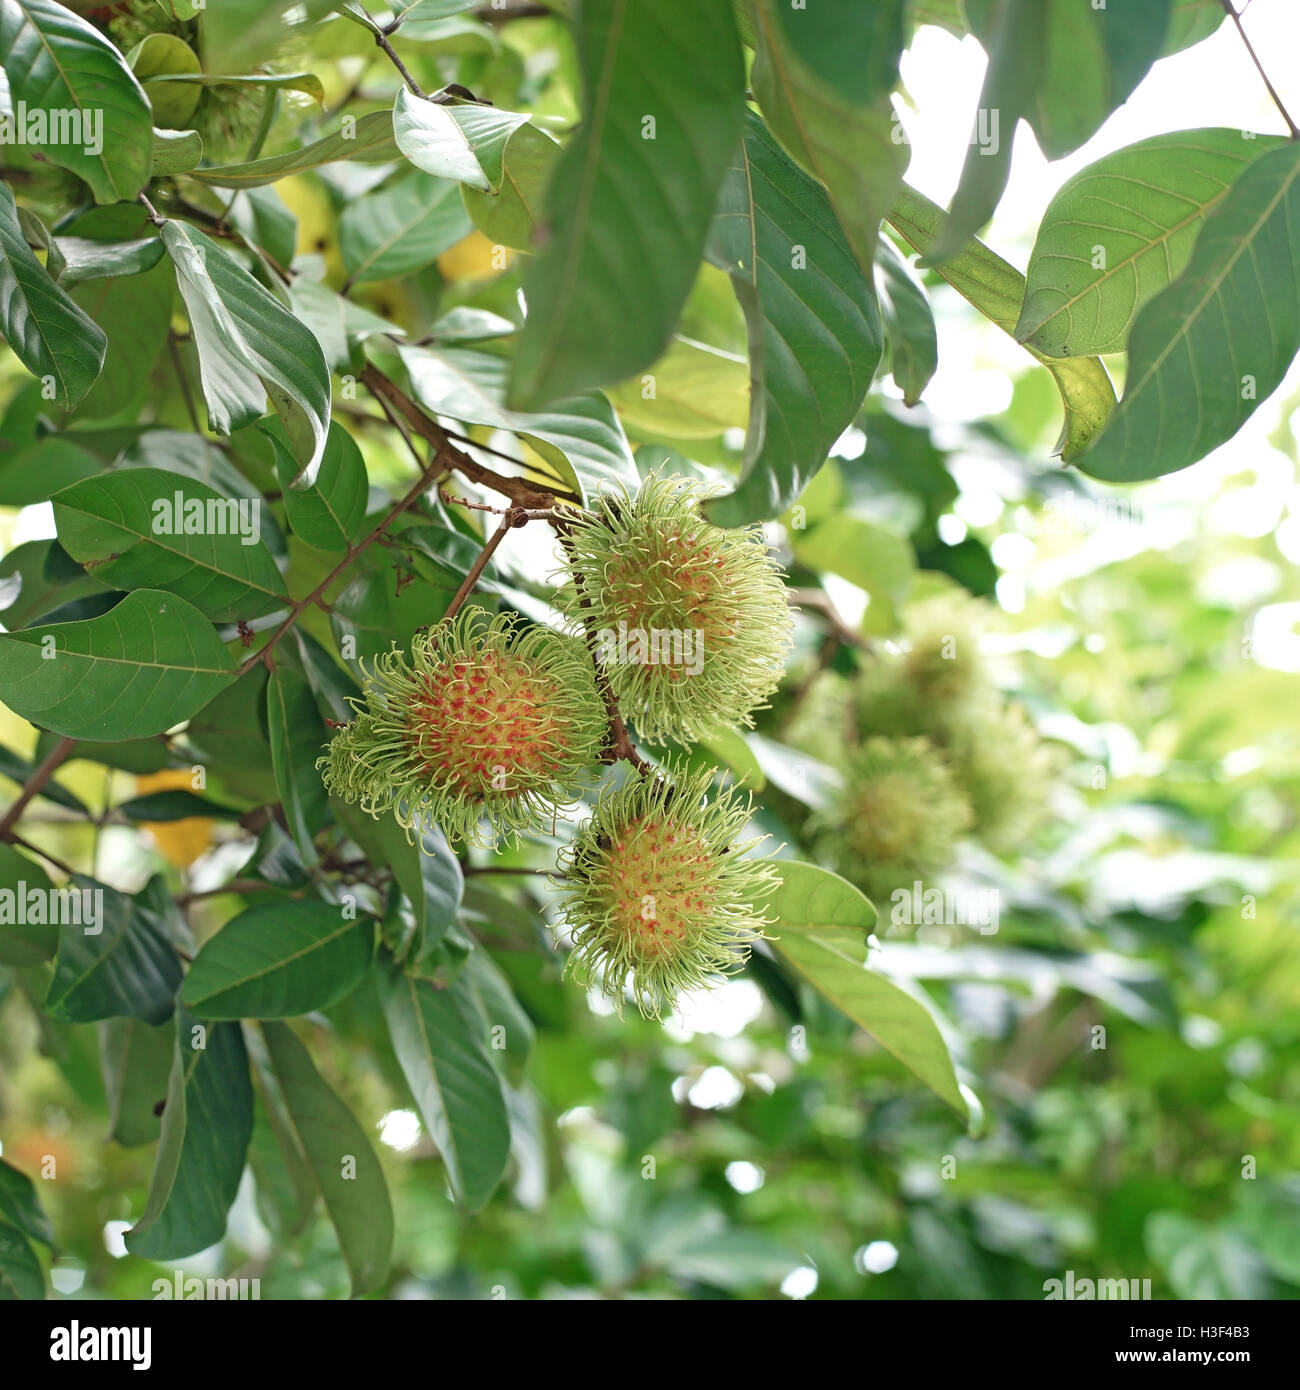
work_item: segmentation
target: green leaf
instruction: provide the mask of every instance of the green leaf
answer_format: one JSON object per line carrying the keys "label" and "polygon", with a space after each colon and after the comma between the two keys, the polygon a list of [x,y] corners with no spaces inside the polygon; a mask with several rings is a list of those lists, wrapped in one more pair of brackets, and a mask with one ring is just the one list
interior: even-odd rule
{"label": "green leaf", "polygon": [[1125,102],[1161,53],[1165,40],[1172,0],[1145,0],[1141,5],[1109,5],[1101,9],[1069,0],[1049,0],[1045,49],[1034,101],[1027,115],[1049,160],[1064,157],[1092,137],[1114,110]]}
{"label": "green leaf", "polygon": [[554,139],[529,122],[515,128],[505,147],[501,183],[498,191],[486,192],[467,186],[462,188],[462,197],[475,226],[494,243],[512,248],[526,250],[532,248],[542,216],[546,188],[560,154],[560,147]]}
{"label": "green leaf", "polygon": [[706,505],[711,519],[724,526],[775,517],[796,499],[845,428],[856,418],[882,351],[882,328],[872,286],[855,260],[823,189],[790,161],[756,117],[748,117],[743,140],[722,188],[708,251],[709,261],[728,272],[747,320],[751,382],[750,417],[742,477],[735,492]]}
{"label": "green leaf", "polygon": [[[792,531],[791,542],[796,558],[803,564],[839,575],[866,591],[871,596],[873,618],[876,603],[885,604],[891,616],[896,617],[907,597],[916,568],[916,558],[910,541],[902,534],[866,519],[841,512],[817,523],[806,531]],[[893,626],[872,623],[873,631],[894,631]]]}
{"label": "green leaf", "polygon": [[1028,270],[1025,298],[1015,332],[1018,339],[1050,357],[1080,356],[1124,350],[1137,312],[1185,268],[1207,216],[1219,206],[1241,171],[1262,154],[1286,143],[1278,137],[1245,138],[1238,130],[1203,129],[1156,136],[1105,156],[1070,179],[1050,202],[1038,231]]}
{"label": "green leaf", "polygon": [[355,989],[369,970],[374,950],[374,921],[368,917],[345,916],[343,908],[316,900],[262,903],[238,914],[202,946],[187,976],[181,996],[183,1004],[206,1018],[228,1019],[293,1017],[330,1006]]}
{"label": "green leaf", "polygon": [[[772,5],[771,11],[784,46],[850,103],[860,104],[888,93],[898,79],[898,58],[904,42],[904,15],[907,0],[877,0],[866,8],[853,0],[820,0],[815,5]],[[764,28],[764,16],[759,16],[758,27]]]}
{"label": "green leaf", "polygon": [[239,1026],[232,1023],[202,1024],[182,1009],[177,1016],[177,1036],[155,1166],[145,1207],[139,1221],[123,1236],[130,1253],[154,1260],[180,1259],[215,1244],[225,1234],[227,1214],[239,1187],[252,1128],[253,1102],[247,1055]]}
{"label": "green leaf", "polygon": [[1162,52],[1166,55],[1173,54],[1202,41],[1217,31],[1227,17],[1221,0],[1172,0],[1166,36]]}
{"label": "green leaf", "polygon": [[75,560],[94,572],[96,578],[124,590],[165,587],[216,622],[260,617],[285,606],[289,601],[283,578],[258,534],[257,516],[238,501],[224,498],[206,485],[155,468],[125,469],[83,480],[56,493],[52,499],[60,543]]}
{"label": "green leaf", "polygon": [[0,1301],[32,1301],[43,1300],[45,1296],[44,1276],[34,1250],[19,1232],[0,1223]]}
{"label": "green leaf", "polygon": [[567,484],[585,498],[611,483],[623,483],[635,490],[638,480],[631,453],[615,412],[604,395],[593,392],[552,403],[546,410],[535,412],[509,410],[504,402],[508,365],[499,358],[468,349],[432,349],[402,346],[398,352],[410,375],[412,392],[425,409],[470,423],[511,431],[526,439]]}
{"label": "green leaf", "polygon": [[69,410],[85,396],[103,367],[108,341],[102,329],[79,308],[52,279],[30,249],[20,224],[17,206],[7,185],[0,181],[0,332],[22,364],[36,376],[52,380],[57,403]]}
{"label": "green leaf", "polygon": [[85,180],[99,204],[134,200],[149,180],[153,119],[143,90],[118,50],[84,19],[52,0],[0,0],[0,47],[13,107],[23,102],[28,110],[61,113],[47,133],[52,137],[68,134],[67,113],[80,115],[82,141],[56,137],[38,144],[45,158]]}
{"label": "green leaf", "polygon": [[193,48],[177,35],[166,33],[147,34],[129,53],[128,62],[137,79],[141,82],[152,109],[152,120],[160,128],[187,129],[201,96],[201,89],[195,85],[167,85],[155,80],[177,74],[191,76],[201,73],[201,63]]}
{"label": "green leaf", "polygon": [[480,1035],[488,1041],[488,1056],[499,1065],[504,1075],[515,1085],[522,1085],[535,1038],[535,1030],[531,1020],[515,996],[507,979],[488,954],[481,948],[470,952],[459,980],[466,986],[466,997],[476,1005],[480,1019]]}
{"label": "green leaf", "polygon": [[865,967],[866,937],[876,922],[875,908],[858,890],[837,875],[813,865],[789,861],[776,861],[783,883],[768,903],[775,915],[773,946],[814,988],[844,1012],[966,1120],[970,1115],[969,1105],[960,1088],[949,1051],[930,1011],[899,985]]}
{"label": "green leaf", "polygon": [[133,1018],[113,1018],[99,1024],[100,1057],[109,1122],[108,1137],[125,1147],[139,1147],[158,1140],[161,1124],[161,1106],[166,1099],[175,1043],[174,1025],[153,1027]]}
{"label": "green leaf", "polygon": [[390,1267],[394,1230],[392,1205],[382,1167],[367,1136],[352,1113],[319,1074],[305,1046],[286,1025],[270,1023],[262,1025],[268,1051],[296,1135],[322,1193],[349,1273],[354,1297],[373,1290],[385,1281]]}
{"label": "green leaf", "polygon": [[109,339],[104,369],[77,409],[77,420],[134,424],[152,388],[152,369],[167,339],[174,299],[173,278],[169,265],[161,264],[142,274],[100,279],[78,287],[73,293],[74,301],[103,328]]}
{"label": "green leaf", "polygon": [[663,354],[693,285],[718,191],[741,131],[743,62],[730,5],[692,0],[586,0],[572,22],[584,86],[584,123],[560,158],[546,195],[547,243],[524,278],[529,317],[519,343],[509,394],[511,408],[531,408],[634,374]]}
{"label": "green leaf", "polygon": [[235,75],[220,73],[186,73],[178,72],[157,78],[152,84],[146,83],[146,89],[165,85],[220,88],[229,87],[295,91],[308,95],[319,103],[324,103],[324,87],[316,75],[306,72]]}
{"label": "green leaf", "polygon": [[1040,76],[1046,64],[1049,25],[1056,0],[986,0],[970,13],[971,27],[989,56],[977,110],[977,123],[947,221],[943,225],[929,256],[938,263],[963,250],[964,244],[991,219],[1009,177],[1016,128],[1020,119],[1030,114],[1039,91]]}
{"label": "green leaf", "polygon": [[642,376],[607,391],[623,423],[639,435],[673,440],[713,438],[732,428],[745,428],[749,414],[749,368],[744,358],[677,335],[664,355]]}
{"label": "green leaf", "polygon": [[0,890],[13,895],[14,912],[0,914],[0,965],[26,967],[51,959],[56,952],[58,941],[57,924],[46,921],[34,921],[36,902],[29,903],[28,894],[34,892],[42,905],[47,902],[52,883],[42,867],[8,844],[0,843]]}
{"label": "green leaf", "polygon": [[307,279],[305,275],[297,275],[289,289],[290,301],[294,312],[311,330],[320,343],[332,370],[347,372],[351,370],[353,345],[373,336],[389,334],[396,338],[403,337],[403,330],[355,304],[320,282]]}
{"label": "green leaf", "polygon": [[268,396],[282,420],[300,469],[296,483],[306,486],[313,481],[323,453],[330,418],[331,390],[328,371],[320,345],[311,332],[229,255],[195,228],[169,220],[162,228],[163,241],[173,262],[199,354],[201,380],[212,430],[225,435],[261,417]]}
{"label": "green leaf", "polygon": [[290,528],[307,544],[317,549],[335,553],[346,552],[351,543],[360,539],[364,529],[369,487],[365,464],[357,444],[343,427],[332,420],[318,474],[312,487],[292,490],[289,485],[296,467],[279,423],[263,425],[275,448],[277,476],[284,487],[283,499]]}
{"label": "green leaf", "polygon": [[395,1052],[425,1125],[443,1157],[456,1200],[473,1212],[483,1206],[501,1180],[509,1157],[510,1129],[501,1083],[476,1026],[475,1009],[462,995],[465,987],[457,981],[440,990],[427,980],[411,979],[392,968],[384,974],[381,990],[384,1010]]}
{"label": "green leaf", "polygon": [[[208,4],[203,9],[203,37],[206,65],[210,71],[222,73],[244,71],[272,57],[282,44],[294,37],[301,37],[307,22],[318,19],[335,7],[330,0],[220,0],[219,4]],[[295,22],[290,24],[286,11],[298,11]]]}
{"label": "green leaf", "polygon": [[1004,189],[1010,169],[1016,125],[1022,117],[1031,123],[1047,158],[1060,159],[1087,141],[1127,98],[1162,52],[1171,0],[1144,0],[1144,4],[1096,7],[1073,0],[968,0],[969,25],[990,56],[978,107],[978,120],[952,206],[952,219],[932,254],[935,261],[946,259],[991,218]]}
{"label": "green leaf", "polygon": [[448,105],[413,96],[405,87],[398,90],[393,112],[394,137],[401,151],[416,167],[435,177],[457,181],[491,194],[499,193],[504,177],[504,157],[508,143],[518,127],[529,120],[527,113],[516,113],[473,104]]}
{"label": "green leaf", "polygon": [[209,621],[191,605],[171,594],[144,589],[134,591],[101,617],[0,635],[0,697],[15,713],[43,727],[71,737],[116,741],[160,734],[199,710],[234,678],[236,668]]}
{"label": "green leaf", "polygon": [[339,221],[340,254],[348,274],[348,286],[408,275],[428,267],[441,254],[473,230],[456,183],[428,177],[416,171],[395,184],[347,205]]}
{"label": "green leaf", "polygon": [[[1103,365],[1097,358],[1053,359],[1028,346],[1026,350],[1044,365],[1053,376],[1065,408],[1065,419],[1059,448],[1063,461],[1073,461],[1093,442],[1115,408],[1115,392]],[[964,244],[959,253],[934,266],[934,271],[995,324],[1013,337],[1025,290],[1024,276],[974,237]],[[891,225],[912,248],[926,256],[932,256],[947,223],[947,213],[905,184],[888,215]]]}
{"label": "green leaf", "polygon": [[[907,150],[887,99],[901,39],[896,0],[874,7],[870,25],[852,0],[834,0],[811,24],[806,16],[782,15],[780,0],[758,0],[754,7],[758,48],[751,80],[766,122],[783,146],[823,187],[864,274],[872,275],[880,222],[892,202],[907,163]],[[850,99],[840,90],[850,66],[859,69],[858,99]],[[796,30],[802,36],[797,52],[789,37]]]}
{"label": "green leaf", "polygon": [[[149,902],[138,900],[83,875],[73,875],[64,901],[82,912],[69,911],[60,925],[58,957],[43,1008],[51,1017],[69,1022],[87,1022],[126,1016],[156,1026],[170,1018],[182,974],[178,958]],[[102,912],[95,912],[96,901],[102,902]]]}
{"label": "green leaf", "polygon": [[1205,223],[1184,272],[1140,311],[1131,331],[1125,394],[1107,429],[1078,465],[1091,476],[1114,482],[1147,479],[1187,467],[1234,436],[1258,406],[1281,383],[1300,345],[1300,145],[1289,143],[1258,158],[1238,178]]}
{"label": "green leaf", "polygon": [[340,130],[295,151],[244,163],[194,170],[192,175],[197,181],[221,187],[247,188],[270,184],[288,176],[317,168],[324,164],[340,160],[374,163],[382,163],[397,159],[401,155],[394,139],[391,111],[386,110],[368,114],[352,122],[346,122]]}
{"label": "green leaf", "polygon": [[54,239],[65,264],[59,282],[66,289],[86,281],[123,276],[133,276],[149,270],[162,259],[163,247],[159,237],[149,237],[119,242],[102,242],[76,236],[62,236]]}
{"label": "green leaf", "polygon": [[915,405],[937,369],[938,357],[937,334],[932,310],[924,290],[912,274],[905,261],[886,237],[878,242],[876,284],[888,347],[889,371],[907,406]]}
{"label": "green leaf", "polygon": [[412,843],[394,817],[371,818],[351,804],[333,802],[334,809],[352,837],[372,862],[389,865],[399,886],[411,906],[415,922],[415,935],[411,950],[412,958],[438,945],[457,918],[464,890],[462,869],[440,829],[429,826],[419,843]]}
{"label": "green leaf", "polygon": [[[131,820],[146,822],[169,822],[200,817],[212,817],[224,819],[240,819],[241,812],[237,809],[224,806],[186,790],[177,789],[147,794],[127,799],[113,807],[114,812]],[[85,756],[79,748],[77,757]]]}
{"label": "green leaf", "polygon": [[151,175],[154,179],[195,171],[203,158],[204,148],[201,136],[195,130],[163,130],[155,129],[151,170]]}
{"label": "green leaf", "polygon": [[48,1218],[41,1207],[32,1181],[15,1167],[0,1158],[0,1221],[6,1221],[32,1238],[50,1247],[54,1247],[54,1232]]}
{"label": "green leaf", "polygon": [[287,825],[305,865],[314,865],[318,859],[312,838],[329,819],[328,797],[315,766],[329,739],[311,688],[304,678],[279,665],[272,671],[267,688],[267,721],[273,768]]}

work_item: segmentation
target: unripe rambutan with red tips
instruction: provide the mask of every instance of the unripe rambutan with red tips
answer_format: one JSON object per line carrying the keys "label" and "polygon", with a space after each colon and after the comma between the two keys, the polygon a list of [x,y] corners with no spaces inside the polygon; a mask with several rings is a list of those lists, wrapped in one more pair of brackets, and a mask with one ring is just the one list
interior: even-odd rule
{"label": "unripe rambutan with red tips", "polygon": [[645,742],[656,745],[672,740],[692,742],[725,727],[747,727],[781,680],[793,630],[781,571],[770,556],[760,528],[722,529],[702,517],[698,504],[712,490],[695,480],[651,475],[635,496],[606,494],[594,501],[592,514],[568,526],[565,546],[573,581],[556,600],[595,642],[614,699]]}
{"label": "unripe rambutan with red tips", "polygon": [[409,835],[433,821],[449,839],[493,846],[503,837],[515,841],[521,831],[549,829],[558,808],[575,803],[582,790],[584,770],[601,757],[608,725],[587,649],[578,639],[538,627],[523,628],[515,618],[468,607],[450,621],[414,635],[410,657],[398,646],[376,659],[364,682],[362,699],[351,701],[359,716],[337,733],[326,756],[318,761],[326,788],[377,818],[390,809]]}
{"label": "unripe rambutan with red tips", "polygon": [[739,841],[752,813],[750,799],[733,787],[711,793],[712,770],[671,763],[602,791],[592,817],[560,856],[562,899],[558,917],[574,941],[566,971],[579,967],[596,975],[604,992],[621,1009],[625,988],[646,1017],[658,1017],[680,990],[709,986],[743,966],[752,942],[762,937],[769,921],[758,901],[776,889],[779,879],[771,863],[744,857],[763,837]]}

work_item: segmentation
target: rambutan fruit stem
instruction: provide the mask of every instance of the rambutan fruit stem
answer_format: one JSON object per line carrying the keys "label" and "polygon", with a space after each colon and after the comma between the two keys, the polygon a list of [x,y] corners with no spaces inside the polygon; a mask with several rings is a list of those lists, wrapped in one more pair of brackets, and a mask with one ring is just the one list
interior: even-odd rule
{"label": "rambutan fruit stem", "polygon": [[456,615],[476,586],[492,556],[510,530],[527,523],[529,515],[520,508],[512,507],[506,511],[500,524],[487,541],[456,592],[443,616],[444,621]]}
{"label": "rambutan fruit stem", "polygon": [[563,488],[537,489],[524,480],[500,474],[480,464],[451,442],[446,431],[419,407],[413,399],[373,364],[368,364],[359,375],[359,380],[382,401],[387,403],[419,435],[434,445],[439,455],[448,458],[448,468],[509,498],[514,504],[529,510],[549,510],[558,499],[581,505],[581,499]]}

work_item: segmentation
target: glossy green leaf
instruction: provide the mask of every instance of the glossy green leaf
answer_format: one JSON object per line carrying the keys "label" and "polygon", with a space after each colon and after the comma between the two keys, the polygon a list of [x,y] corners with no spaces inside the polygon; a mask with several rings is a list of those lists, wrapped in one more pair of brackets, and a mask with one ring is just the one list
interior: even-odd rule
{"label": "glossy green leaf", "polygon": [[394,137],[401,151],[416,167],[436,177],[460,182],[491,194],[499,193],[504,177],[505,148],[518,127],[528,121],[528,113],[515,113],[473,104],[449,105],[418,98],[402,87],[397,94],[393,114]]}
{"label": "glossy green leaf", "polygon": [[915,405],[937,369],[938,359],[937,333],[931,306],[924,290],[912,274],[905,261],[886,237],[878,243],[876,284],[888,348],[889,372],[908,406]]}
{"label": "glossy green leaf", "polygon": [[349,1271],[354,1297],[373,1290],[388,1276],[394,1233],[392,1206],[382,1168],[371,1143],[351,1111],[320,1075],[304,1045],[285,1024],[262,1025],[270,1060],[281,1089],[289,1118],[322,1194]]}
{"label": "glossy green leaf", "polygon": [[[56,952],[58,941],[58,924],[45,920],[50,914],[44,909],[52,884],[43,867],[8,844],[0,843],[0,890],[4,891],[6,907],[0,910],[0,965],[26,967],[51,959]],[[8,775],[21,769],[0,768]]]}
{"label": "glossy green leaf", "polygon": [[[1099,358],[1053,359],[1027,348],[1053,375],[1065,409],[1065,419],[1058,449],[1067,463],[1080,455],[1099,434],[1115,407],[1114,388]],[[1024,276],[981,242],[972,238],[965,243],[959,252],[933,268],[938,274],[996,325],[1013,337],[1025,291]],[[913,249],[930,257],[944,232],[948,214],[905,184],[889,213],[890,224]]]}
{"label": "glossy green leaf", "polygon": [[156,179],[196,171],[204,155],[203,141],[198,132],[193,130],[163,130],[155,129],[151,170],[151,176]]}
{"label": "glossy green leaf", "polygon": [[36,376],[52,380],[56,401],[67,410],[84,398],[102,369],[108,342],[101,328],[81,310],[55,282],[31,251],[19,221],[17,208],[7,184],[0,182],[0,332],[22,364]]}
{"label": "glossy green leaf", "polygon": [[6,1221],[33,1239],[51,1247],[55,1244],[53,1229],[37,1198],[36,1190],[30,1178],[0,1158],[0,1222]]}
{"label": "glossy green leaf", "polygon": [[882,351],[882,330],[873,290],[842,233],[825,192],[787,157],[756,117],[748,117],[743,141],[724,183],[708,251],[710,261],[729,273],[747,320],[751,393],[744,471],[736,491],[707,505],[711,518],[724,526],[775,517],[796,499],[845,428],[856,418]]}
{"label": "glossy green leaf", "polygon": [[150,904],[80,875],[73,876],[65,891],[65,920],[60,924],[58,953],[53,976],[43,1007],[51,1017],[70,1022],[87,1022],[118,1017],[134,1018],[151,1025],[163,1024],[171,1015],[182,974],[178,958]]}
{"label": "glossy green leaf", "polygon": [[203,945],[187,975],[181,997],[185,1006],[208,1018],[228,1019],[293,1017],[332,1005],[356,988],[369,970],[374,950],[374,919],[345,914],[345,908],[318,901],[294,901],[259,904],[239,913]]}
{"label": "glossy green leaf", "polygon": [[1137,481],[1185,468],[1234,436],[1258,406],[1280,385],[1300,346],[1300,145],[1289,143],[1260,157],[1243,172],[1205,223],[1184,272],[1140,311],[1131,331],[1125,394],[1107,429],[1078,464],[1089,475],[1109,481]]}
{"label": "glossy green leaf", "polygon": [[1027,272],[1027,288],[1016,332],[1017,339],[1052,357],[1081,356],[1124,350],[1138,311],[1184,270],[1206,217],[1221,204],[1236,178],[1254,159],[1286,142],[1272,136],[1247,139],[1237,130],[1203,129],[1157,136],[1109,154],[1074,176],[1053,198],[1041,222]]}
{"label": "glossy green leaf", "polygon": [[372,861],[388,864],[411,907],[416,929],[410,953],[413,958],[439,944],[456,919],[465,889],[460,863],[437,826],[427,828],[419,843],[411,843],[402,827],[389,815],[374,820],[352,805],[335,802],[335,808],[347,831]]}
{"label": "glossy green leaf", "polygon": [[64,549],[99,579],[121,589],[162,588],[181,597],[215,622],[259,617],[285,606],[289,599],[283,580],[259,534],[257,514],[202,484],[156,469],[124,469],[84,480],[54,494],[55,523]]}
{"label": "glossy green leaf", "polygon": [[202,1024],[183,1009],[177,1014],[177,1037],[153,1175],[143,1213],[123,1238],[130,1253],[157,1261],[181,1258],[214,1245],[225,1234],[227,1215],[237,1193],[253,1125],[253,1101],[246,1049],[237,1023]]}
{"label": "glossy green leaf", "polygon": [[[874,8],[873,23],[864,25],[861,11],[852,0],[830,0],[829,14],[813,19],[780,15],[780,0],[758,0],[754,7],[758,48],[751,80],[766,122],[783,146],[825,189],[833,210],[864,274],[872,275],[880,223],[892,202],[907,163],[907,150],[890,109],[886,76],[896,64],[901,32],[891,18],[898,7],[892,0]],[[858,67],[860,88],[855,100],[843,93],[847,65]],[[808,35],[792,46],[790,31]]]}
{"label": "glossy green leaf", "polygon": [[456,1199],[472,1212],[483,1206],[501,1180],[509,1156],[510,1130],[501,1083],[478,1032],[475,1007],[461,996],[465,986],[457,982],[440,989],[428,981],[410,978],[390,969],[383,977],[382,998],[392,1044],[425,1125],[441,1152]]}
{"label": "glossy green leaf", "polygon": [[274,156],[242,163],[195,170],[192,175],[197,181],[221,187],[244,188],[260,186],[340,160],[375,163],[393,161],[401,155],[393,136],[391,111],[369,113],[354,121],[345,122],[339,130],[297,150]]}
{"label": "glossy green leaf", "polygon": [[226,252],[192,226],[168,220],[161,234],[174,265],[199,355],[200,373],[211,429],[225,435],[261,417],[268,397],[282,420],[300,471],[296,481],[307,486],[314,479],[324,448],[330,418],[331,386],[323,352],[313,334]]}
{"label": "glossy green leaf", "polygon": [[146,35],[129,53],[128,62],[136,77],[141,83],[151,106],[153,124],[166,129],[183,129],[189,126],[201,95],[201,88],[196,85],[165,85],[157,79],[179,74],[190,76],[202,73],[202,63],[193,48],[178,35],[158,32]]}
{"label": "glossy green leaf", "polygon": [[328,798],[315,765],[329,739],[308,681],[294,672],[278,665],[269,678],[267,689],[267,721],[274,772],[287,825],[305,865],[313,865],[318,859],[312,838],[329,819]]}
{"label": "glossy green leaf", "polygon": [[[8,80],[10,101],[15,108],[21,101],[30,112],[58,113],[47,131],[48,140],[38,142],[44,158],[85,180],[99,204],[134,200],[149,179],[153,122],[149,102],[122,55],[94,26],[54,0],[0,0],[0,56]],[[73,127],[70,116],[80,117]]]}
{"label": "glossy green leaf", "polygon": [[41,726],[72,737],[110,740],[137,739],[166,731],[203,707],[234,678],[235,666],[210,623],[195,607],[169,593],[143,589],[134,591],[101,617],[0,635],[0,698],[15,712]]}
{"label": "glossy green leaf", "polygon": [[398,352],[409,373],[414,396],[426,409],[470,423],[511,431],[526,439],[572,488],[586,498],[606,484],[622,482],[635,489],[638,480],[626,438],[609,401],[596,391],[556,402],[539,412],[512,411],[504,403],[508,365],[499,358],[468,349],[432,349],[402,346]]}
{"label": "glossy green leaf", "polygon": [[729,428],[745,429],[749,414],[749,367],[744,358],[680,336],[674,338],[666,353],[641,376],[607,391],[625,426],[642,436],[675,440],[717,437]]}
{"label": "glossy green leaf", "polygon": [[547,242],[524,280],[529,316],[518,347],[509,393],[511,407],[530,409],[636,373],[659,357],[667,346],[695,277],[721,182],[741,133],[743,63],[730,5],[684,0],[587,0],[574,17],[575,37],[585,88],[583,125],[561,156],[548,189],[546,203]]}
{"label": "glossy green leaf", "polygon": [[22,1234],[13,1228],[0,1223],[0,1302],[13,1301],[35,1301],[45,1299],[44,1277],[36,1254]]}
{"label": "glossy green leaf", "polygon": [[153,388],[153,369],[166,343],[175,295],[171,267],[164,262],[143,273],[103,278],[78,286],[71,297],[107,333],[108,347],[102,372],[77,408],[76,421],[133,424]]}
{"label": "glossy green leaf", "polygon": [[133,276],[149,270],[163,258],[163,247],[159,238],[154,236],[118,242],[102,242],[76,236],[59,236],[55,240],[65,265],[58,282],[66,289],[86,281],[123,276]]}
{"label": "glossy green leaf", "polygon": [[777,860],[784,882],[767,904],[776,916],[772,931],[775,948],[816,990],[836,1005],[966,1120],[970,1107],[959,1086],[950,1053],[929,1009],[897,984],[866,967],[866,937],[876,921],[875,907],[855,888],[839,876],[811,864]]}
{"label": "glossy green leaf", "polygon": [[273,423],[264,426],[276,449],[276,472],[284,488],[283,499],[290,527],[307,544],[324,551],[343,552],[363,535],[369,488],[365,464],[357,444],[342,426],[332,420],[318,473],[312,486],[304,489],[289,488],[296,466],[287,448],[282,429]]}
{"label": "glossy green leaf", "polygon": [[417,171],[397,183],[346,207],[339,221],[339,245],[350,285],[404,276],[426,268],[443,252],[467,235],[473,227],[455,182],[433,178]]}
{"label": "glossy green leaf", "polygon": [[487,192],[468,186],[462,188],[462,197],[475,226],[494,243],[516,249],[527,250],[533,247],[542,218],[546,188],[562,149],[553,138],[531,123],[524,123],[514,130],[505,146],[499,191]]}
{"label": "glossy green leaf", "polygon": [[113,1018],[99,1024],[100,1057],[109,1122],[108,1137],[125,1147],[138,1147],[158,1140],[161,1124],[161,1106],[165,1103],[175,1046],[175,1029],[173,1024],[153,1027],[133,1018]]}

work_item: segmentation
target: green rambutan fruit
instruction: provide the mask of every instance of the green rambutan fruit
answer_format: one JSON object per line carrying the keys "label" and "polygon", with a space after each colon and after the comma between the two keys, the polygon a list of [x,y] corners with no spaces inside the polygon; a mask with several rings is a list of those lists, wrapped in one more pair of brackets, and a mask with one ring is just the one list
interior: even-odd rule
{"label": "green rambutan fruit", "polygon": [[694,479],[650,476],[635,496],[606,494],[595,501],[592,514],[569,527],[565,544],[572,580],[557,599],[572,622],[582,624],[598,648],[603,671],[620,710],[646,742],[656,746],[671,740],[693,742],[723,727],[749,727],[781,680],[793,630],[781,571],[770,556],[760,528],[719,529],[700,514],[699,503],[711,490]]}
{"label": "green rambutan fruit", "polygon": [[971,805],[940,751],[926,738],[869,737],[843,761],[845,785],[830,807],[816,813],[810,822],[819,850],[829,864],[880,905],[893,890],[944,870],[952,860],[958,840],[972,825]]}
{"label": "green rambutan fruit", "polygon": [[433,821],[449,839],[493,846],[503,837],[516,841],[521,831],[548,828],[560,806],[573,805],[582,791],[584,769],[601,758],[608,725],[586,646],[575,638],[540,627],[522,628],[516,618],[468,607],[448,622],[414,635],[410,657],[396,644],[365,673],[362,699],[351,701],[358,717],[339,731],[318,763],[326,788],[377,818],[390,809],[409,834]]}
{"label": "green rambutan fruit", "polygon": [[1002,852],[1013,849],[1038,826],[1047,813],[1051,783],[1057,772],[1057,760],[1049,746],[1042,742],[1023,707],[1014,701],[990,700],[970,709],[947,733],[947,757],[972,806],[974,834],[991,849]]}
{"label": "green rambutan fruit", "polygon": [[565,972],[579,967],[598,976],[602,990],[621,1009],[625,987],[645,1017],[658,1017],[679,991],[711,985],[744,965],[751,943],[762,937],[770,920],[755,903],[778,887],[779,875],[769,862],[744,857],[763,837],[738,842],[751,815],[751,798],[732,787],[709,794],[713,776],[709,768],[690,769],[679,761],[603,790],[592,815],[560,857],[562,899],[558,916],[574,942]]}

